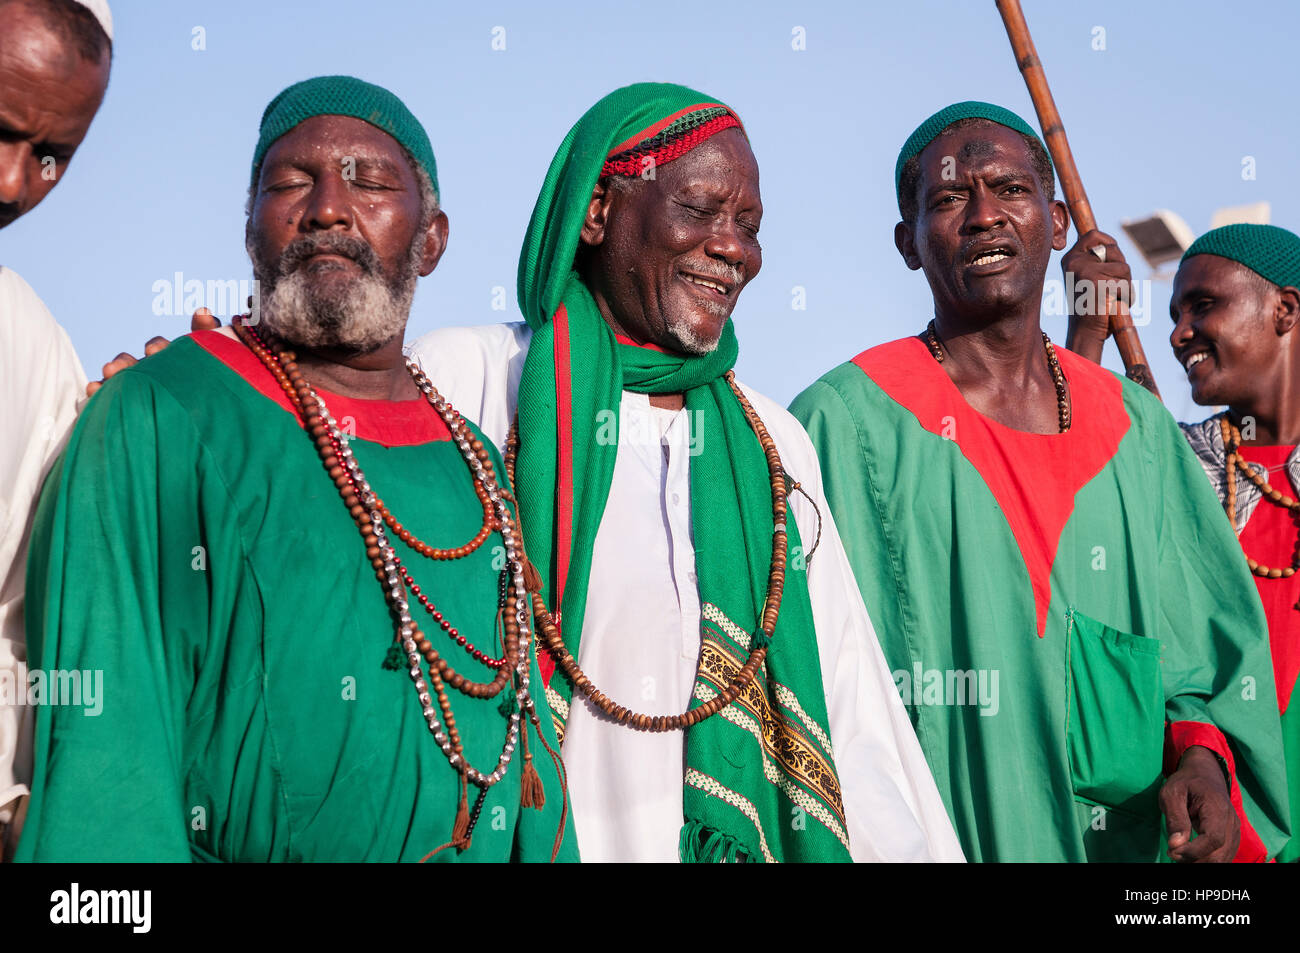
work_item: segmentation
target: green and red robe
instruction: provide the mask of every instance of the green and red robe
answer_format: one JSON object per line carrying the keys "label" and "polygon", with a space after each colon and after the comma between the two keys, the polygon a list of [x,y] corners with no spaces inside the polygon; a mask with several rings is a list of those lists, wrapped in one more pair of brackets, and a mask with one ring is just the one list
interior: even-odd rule
{"label": "green and red robe", "polygon": [[1062,349],[1056,349],[1072,395],[1073,425],[1066,434],[1036,435],[1007,428],[972,409],[920,339],[909,338],[870,349],[820,378],[790,408],[808,430],[821,459],[826,492],[867,606],[968,859],[991,861],[1158,860],[1165,854],[1157,791],[1189,745],[1204,745],[1222,758],[1243,828],[1240,859],[1261,860],[1278,852],[1289,831],[1281,742],[1265,622],[1253,582],[1211,490],[1173,419],[1148,392]]}
{"label": "green and red robe", "polygon": [[[1278,579],[1253,576],[1269,626],[1272,660],[1285,748],[1291,818],[1300,819],[1300,704],[1295,703],[1300,685],[1300,574]],[[1243,552],[1266,566],[1290,566],[1296,541],[1297,526],[1290,512],[1262,499],[1262,493],[1240,473],[1236,478],[1236,508],[1233,521],[1239,529],[1238,536]],[[1300,492],[1300,454],[1295,446],[1271,446],[1249,445],[1240,448],[1243,459],[1275,489],[1294,499]],[[1198,423],[1180,425],[1220,500],[1226,504],[1226,458],[1221,429],[1222,412]],[[1300,838],[1293,838],[1276,857],[1281,862],[1300,862]]]}
{"label": "green and red robe", "polygon": [[[1300,704],[1295,703],[1297,683],[1300,675],[1300,574],[1286,579],[1254,578],[1268,620],[1279,711],[1282,722],[1291,815],[1294,823],[1300,812]],[[1296,542],[1296,522],[1286,510],[1268,503],[1256,507],[1239,536],[1243,552],[1268,566],[1287,566]],[[1270,447],[1242,447],[1242,454],[1247,462],[1266,468],[1266,480],[1276,489],[1295,499],[1297,491],[1286,476],[1287,462],[1296,455],[1294,446]],[[1300,862],[1300,840],[1293,838],[1279,854],[1277,860],[1285,862]]]}
{"label": "green and red robe", "polygon": [[[44,492],[34,531],[28,585],[31,668],[102,672],[98,715],[81,705],[43,705],[37,710],[33,796],[18,856],[27,860],[415,861],[450,840],[459,799],[458,777],[428,730],[408,671],[384,667],[395,626],[362,540],[301,423],[271,375],[241,343],[221,332],[198,332],[113,378],[90,402]],[[484,517],[466,464],[437,412],[424,401],[353,400],[321,391],[370,482],[398,519],[435,547],[460,545],[475,535]],[[520,809],[522,749],[517,750],[504,779],[489,791],[468,851],[441,850],[435,861],[550,860],[561,824],[562,781],[534,734],[534,761],[547,793],[544,810]],[[495,656],[499,573],[504,557],[493,538],[466,560],[433,563],[391,538],[425,595],[476,645]],[[502,698],[475,700],[450,691],[457,724],[471,764],[494,768],[508,729]],[[492,675],[431,623],[425,627],[454,667],[481,681]],[[559,750],[540,691],[538,710],[548,742]],[[572,836],[566,834],[558,858],[577,859]]]}

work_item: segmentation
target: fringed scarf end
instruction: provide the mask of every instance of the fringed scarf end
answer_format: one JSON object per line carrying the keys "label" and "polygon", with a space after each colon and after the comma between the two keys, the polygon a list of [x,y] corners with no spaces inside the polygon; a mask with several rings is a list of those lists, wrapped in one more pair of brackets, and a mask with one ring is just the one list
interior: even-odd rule
{"label": "fringed scarf end", "polygon": [[679,856],[682,863],[744,863],[750,860],[749,853],[737,839],[720,831],[708,827],[698,821],[689,821],[682,827],[679,839]]}

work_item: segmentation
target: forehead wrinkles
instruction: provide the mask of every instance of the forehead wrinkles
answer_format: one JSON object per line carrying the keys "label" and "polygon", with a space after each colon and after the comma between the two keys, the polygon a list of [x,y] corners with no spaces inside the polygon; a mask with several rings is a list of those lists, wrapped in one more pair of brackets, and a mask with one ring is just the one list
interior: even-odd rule
{"label": "forehead wrinkles", "polygon": [[[69,49],[54,37],[37,36],[35,42],[24,44],[29,35],[0,38],[0,73],[4,78],[0,93],[0,100],[9,108],[22,107],[41,112],[65,112],[70,101],[78,108],[89,108],[98,104],[107,81],[106,64],[92,64],[80,58],[75,49]],[[20,96],[13,87],[21,84],[41,88],[43,94],[57,87],[57,95],[63,99],[58,105],[47,104],[48,97]]]}
{"label": "forehead wrinkles", "polygon": [[80,58],[72,42],[66,42],[34,12],[23,12],[22,4],[10,4],[0,9],[0,60],[6,68],[29,70],[49,79],[58,80],[75,72]]}
{"label": "forehead wrinkles", "polygon": [[711,202],[719,202],[732,208],[737,213],[762,214],[762,202],[757,177],[747,178],[741,173],[720,168],[716,173],[697,172],[682,180],[678,185],[667,190],[683,196],[688,199],[692,197]]}
{"label": "forehead wrinkles", "polygon": [[723,186],[730,192],[738,192],[746,185],[751,185],[757,192],[758,180],[758,168],[756,160],[744,139],[736,140],[739,135],[738,130],[728,129],[700,145],[695,149],[659,170],[659,175],[682,187],[701,186],[713,188]]}
{"label": "forehead wrinkles", "polygon": [[697,170],[682,178],[672,187],[686,193],[721,195],[727,198],[750,199],[756,202],[758,198],[757,184],[755,180],[746,178],[742,172],[733,169],[721,168],[714,170]]}
{"label": "forehead wrinkles", "polygon": [[345,158],[353,158],[358,164],[380,162],[389,157],[387,152],[375,149],[372,145],[349,137],[314,137],[310,139],[295,141],[286,136],[273,145],[267,156],[266,165],[295,164],[302,162],[321,162],[340,161]]}
{"label": "forehead wrinkles", "polygon": [[310,156],[315,159],[351,156],[359,162],[387,159],[399,162],[404,158],[401,145],[388,134],[364,121],[353,117],[321,115],[308,118],[280,137],[268,149],[264,163],[283,161],[286,156]]}
{"label": "forehead wrinkles", "polygon": [[[955,177],[963,173],[976,176],[996,171],[1034,175],[1033,161],[1026,148],[984,137],[969,139],[959,145],[954,141],[958,133],[949,133],[935,140],[922,153],[922,177],[929,186],[946,181],[955,181]],[[945,167],[949,159],[953,160],[951,166],[953,175],[945,178]]]}

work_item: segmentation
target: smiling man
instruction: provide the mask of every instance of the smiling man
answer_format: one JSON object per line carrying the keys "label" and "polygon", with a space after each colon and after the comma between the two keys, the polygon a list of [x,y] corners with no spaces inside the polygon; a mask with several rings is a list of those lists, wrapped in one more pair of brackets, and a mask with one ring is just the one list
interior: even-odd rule
{"label": "smiling man", "polygon": [[[1046,149],[1020,116],[985,102],[950,105],[924,122],[905,142],[897,161],[898,249],[909,269],[924,271],[934,299],[934,319],[916,336],[875,347],[825,375],[793,403],[820,454],[827,493],[861,588],[968,858],[984,860],[1155,860],[1165,851],[1179,861],[1263,859],[1279,850],[1288,829],[1278,721],[1269,701],[1273,685],[1260,606],[1226,525],[1213,517],[1216,501],[1172,419],[1148,392],[1048,342],[1038,323],[1044,276],[1052,250],[1065,247],[1067,221]],[[969,704],[971,682],[1000,687],[997,708]]]}
{"label": "smiling man", "polygon": [[593,106],[564,139],[546,177],[520,256],[518,291],[526,324],[435,331],[415,343],[420,362],[492,440],[518,449],[514,480],[529,553],[546,578],[535,605],[551,651],[544,668],[570,780],[578,845],[585,861],[959,860],[960,850],[874,636],[821,490],[817,460],[803,430],[781,407],[733,380],[738,344],[731,320],[739,295],[763,264],[758,234],[763,210],[756,159],[734,110],[684,86],[643,83],[617,90]]}
{"label": "smiling man", "polygon": [[[1195,402],[1228,409],[1198,423],[1181,425],[1245,551],[1268,621],[1278,706],[1282,719],[1292,820],[1300,819],[1300,706],[1295,699],[1300,662],[1300,545],[1297,541],[1296,499],[1300,498],[1300,282],[1300,236],[1272,225],[1235,224],[1209,231],[1189,247],[1175,276],[1170,306],[1174,327],[1170,340],[1176,356],[1185,368]],[[1084,355],[1099,362],[1106,329],[1101,321],[1077,320],[1074,335],[1087,349]],[[1300,843],[1293,839],[1277,857],[1282,861],[1300,861]]]}
{"label": "smiling man", "polygon": [[[0,229],[32,210],[63,178],[105,95],[112,56],[112,20],[105,0],[0,0]],[[27,684],[23,599],[27,544],[35,501],[44,477],[66,441],[86,381],[82,366],[67,336],[31,287],[10,268],[0,266],[0,440],[6,451],[0,455],[0,683],[24,692]],[[0,708],[0,857],[8,856],[20,824],[31,772],[31,711],[26,705],[2,704]]]}
{"label": "smiling man", "polygon": [[448,221],[439,207],[434,155],[424,128],[393,93],[353,78],[331,75],[286,88],[265,110],[252,166],[247,245],[263,293],[260,323],[198,333],[116,375],[89,403],[43,496],[33,540],[28,592],[31,650],[41,667],[102,672],[102,713],[45,705],[38,710],[32,804],[18,859],[293,861],[573,859],[550,712],[541,700],[528,616],[519,531],[500,494],[500,459],[402,356],[403,333],[417,279],[434,271],[447,243]]}

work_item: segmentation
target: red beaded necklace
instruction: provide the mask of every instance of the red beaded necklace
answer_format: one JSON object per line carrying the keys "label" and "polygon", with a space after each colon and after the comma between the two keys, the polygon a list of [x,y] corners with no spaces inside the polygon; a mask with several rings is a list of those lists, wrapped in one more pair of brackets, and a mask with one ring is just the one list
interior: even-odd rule
{"label": "red beaded necklace", "polygon": [[[497,483],[489,452],[413,361],[406,364],[418,389],[444,421],[470,469],[476,492],[484,507],[484,526],[469,544],[445,550],[427,545],[401,526],[371,489],[344,435],[321,398],[301,374],[293,352],[276,343],[268,346],[255,329],[236,320],[233,325],[236,334],[274,376],[300,416],[361,535],[396,621],[396,641],[405,656],[427,727],[460,778],[461,796],[450,842],[430,852],[425,859],[448,847],[467,849],[488,789],[503,779],[517,744],[522,741],[525,761],[521,800],[523,807],[542,807],[545,795],[528,749],[528,732],[519,730],[525,714],[550,754],[563,781],[564,773],[558,754],[546,743],[529,689],[529,647],[531,638],[522,539]],[[498,616],[506,656],[494,660],[467,642],[419,590],[386,537],[385,525],[418,552],[432,559],[461,559],[475,551],[495,531],[502,536],[508,573],[502,574]],[[447,685],[472,698],[491,699],[513,682],[507,736],[496,767],[486,774],[468,763],[446,689]],[[407,587],[448,634],[481,662],[497,670],[491,682],[474,682],[452,668],[425,636],[410,614]],[[553,856],[559,852],[567,809],[567,790]],[[468,807],[467,784],[480,788],[472,813]],[[428,683],[420,664],[427,661]]]}
{"label": "red beaded necklace", "polygon": [[[565,644],[557,622],[557,613],[547,609],[540,591],[540,580],[530,587],[536,624],[547,648],[575,690],[585,696],[615,722],[642,731],[657,733],[681,730],[699,723],[730,705],[750,686],[765,660],[778,618],[784,589],[787,555],[787,497],[792,490],[775,444],[765,426],[735,380],[733,370],[723,374],[762,448],[769,468],[774,526],[768,584],[759,629],[754,636],[748,658],[733,680],[723,691],[701,705],[677,715],[653,716],[637,712],[616,702],[597,687],[583,671]],[[519,442],[517,414],[510,431],[504,460],[508,485],[515,486],[515,466]]]}

